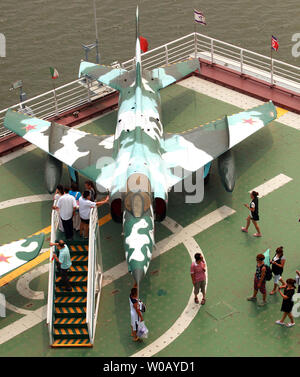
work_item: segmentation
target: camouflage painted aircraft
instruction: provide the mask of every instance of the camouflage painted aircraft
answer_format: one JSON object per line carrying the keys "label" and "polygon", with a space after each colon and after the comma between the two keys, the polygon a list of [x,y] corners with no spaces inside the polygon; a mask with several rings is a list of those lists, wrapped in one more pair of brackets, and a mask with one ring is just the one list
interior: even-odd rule
{"label": "camouflage painted aircraft", "polygon": [[164,134],[160,106],[160,90],[200,68],[198,59],[193,59],[150,70],[142,69],[140,40],[138,26],[138,8],[136,14],[136,46],[135,67],[129,71],[124,69],[84,62],[80,65],[79,75],[98,81],[119,91],[119,108],[115,134],[110,136],[96,136],[55,123],[43,120],[10,110],[6,114],[4,125],[49,154],[49,158],[47,166],[48,190],[54,190],[62,163],[96,182],[99,191],[109,191],[112,219],[123,224],[126,261],[130,271],[138,285],[146,273],[150,263],[154,241],[154,221],[162,221],[166,215],[168,193],[173,186],[197,171],[201,173],[197,185],[203,188],[203,181],[208,172],[212,160],[218,158],[220,175],[226,190],[233,191],[235,176],[234,162],[230,149],[243,140],[276,118],[276,107],[270,102],[247,111],[218,120],[179,134]]}

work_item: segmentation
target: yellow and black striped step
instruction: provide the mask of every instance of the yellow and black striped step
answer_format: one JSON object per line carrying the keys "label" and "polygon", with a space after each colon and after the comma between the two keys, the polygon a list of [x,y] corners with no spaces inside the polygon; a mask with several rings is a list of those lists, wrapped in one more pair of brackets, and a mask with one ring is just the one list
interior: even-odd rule
{"label": "yellow and black striped step", "polygon": [[76,328],[78,327],[71,328],[55,328],[54,326],[54,334],[53,332],[54,339],[66,339],[70,338],[75,339],[89,339],[89,335],[87,329],[88,328]]}
{"label": "yellow and black striped step", "polygon": [[56,318],[54,322],[54,324],[55,328],[64,327],[64,328],[69,327],[75,328],[74,327],[78,328],[82,327],[86,328],[86,317],[73,317],[69,318],[65,317],[66,318]]}
{"label": "yellow and black striped step", "polygon": [[55,348],[60,347],[90,347],[94,346],[89,342],[89,339],[59,339],[55,340],[51,346],[51,347]]}
{"label": "yellow and black striped step", "polygon": [[78,306],[74,307],[56,307],[55,305],[54,315],[55,313],[55,319],[59,318],[68,317],[70,318],[75,317],[85,317],[86,315],[86,307],[82,307]]}
{"label": "yellow and black striped step", "polygon": [[84,255],[73,255],[71,258],[72,264],[73,266],[80,265],[87,265],[88,261],[88,256]]}
{"label": "yellow and black striped step", "polygon": [[67,306],[86,306],[86,302],[87,300],[86,295],[84,296],[60,296],[55,299],[55,305],[56,307]]}
{"label": "yellow and black striped step", "polygon": [[[69,282],[70,282],[72,286],[77,285],[86,285],[87,283],[87,275],[82,275],[76,276],[78,275],[70,276],[69,274]],[[60,276],[57,279],[56,277],[55,283],[56,285],[61,286],[62,284],[62,280]]]}
{"label": "yellow and black striped step", "polygon": [[83,255],[86,256],[88,255],[88,246],[86,245],[70,245],[69,248],[71,256]]}
{"label": "yellow and black striped step", "polygon": [[74,286],[72,287],[72,291],[67,291],[63,289],[61,288],[63,287],[57,286],[55,288],[55,297],[64,296],[69,296],[67,297],[74,296],[80,296],[85,294],[86,296],[87,292],[87,285],[83,285],[79,286]]}
{"label": "yellow and black striped step", "polygon": [[76,274],[87,274],[88,268],[88,266],[86,265],[72,265],[69,270],[69,275]]}

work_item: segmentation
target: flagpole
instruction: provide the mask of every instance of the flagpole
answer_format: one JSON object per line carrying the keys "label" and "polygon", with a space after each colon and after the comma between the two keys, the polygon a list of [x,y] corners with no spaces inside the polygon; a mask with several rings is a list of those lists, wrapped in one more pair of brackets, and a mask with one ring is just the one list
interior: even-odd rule
{"label": "flagpole", "polygon": [[54,79],[52,79],[53,88],[54,98],[55,104],[55,108],[56,116],[58,116],[58,106],[57,101],[56,90],[55,86]]}
{"label": "flagpole", "polygon": [[197,24],[194,18],[194,44],[195,56],[196,59],[197,55],[197,41],[196,28],[196,24]]}
{"label": "flagpole", "polygon": [[273,70],[273,50],[272,45],[273,37],[271,34],[271,84],[272,88],[274,85]]}
{"label": "flagpole", "polygon": [[95,30],[96,42],[95,40],[96,50],[96,63],[99,64],[100,62],[99,46],[97,45],[99,44],[98,39],[98,31],[97,24],[96,9],[96,5],[95,0],[93,0],[94,16]]}

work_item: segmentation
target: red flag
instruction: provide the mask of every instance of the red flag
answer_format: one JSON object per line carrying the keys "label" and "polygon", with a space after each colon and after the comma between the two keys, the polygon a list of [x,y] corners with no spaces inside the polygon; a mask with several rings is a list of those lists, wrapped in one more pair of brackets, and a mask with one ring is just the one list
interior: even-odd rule
{"label": "red flag", "polygon": [[271,45],[272,49],[276,51],[278,50],[279,46],[278,39],[274,36],[272,34]]}
{"label": "red flag", "polygon": [[138,37],[140,38],[140,44],[142,52],[146,52],[148,49],[148,43],[147,39],[142,37],[143,36]]}

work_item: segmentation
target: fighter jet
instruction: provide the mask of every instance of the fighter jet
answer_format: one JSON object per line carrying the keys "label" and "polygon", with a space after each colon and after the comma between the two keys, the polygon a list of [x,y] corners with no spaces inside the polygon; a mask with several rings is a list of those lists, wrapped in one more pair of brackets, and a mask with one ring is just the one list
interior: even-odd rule
{"label": "fighter jet", "polygon": [[[119,91],[118,117],[114,135],[108,136],[96,136],[58,124],[10,110],[6,114],[4,123],[6,127],[40,148],[49,154],[48,169],[48,180],[54,188],[62,163],[94,181],[99,191],[108,191],[110,196],[110,207],[113,220],[123,224],[125,254],[129,269],[138,285],[146,273],[151,260],[154,243],[154,221],[164,221],[167,209],[168,193],[174,185],[191,176],[193,172],[199,171],[197,185],[204,193],[203,186],[204,178],[208,173],[211,161],[218,158],[221,179],[227,191],[233,191],[235,180],[234,161],[230,149],[243,140],[276,118],[276,109],[271,101],[258,107],[205,124],[179,134],[164,134],[162,123],[160,91],[196,70],[200,71],[199,59],[192,59],[150,70],[142,68],[141,50],[137,7],[136,14],[136,40],[135,65],[132,70],[100,65],[83,61],[80,65],[79,76],[95,80]],[[203,194],[197,201],[203,200]]]}

